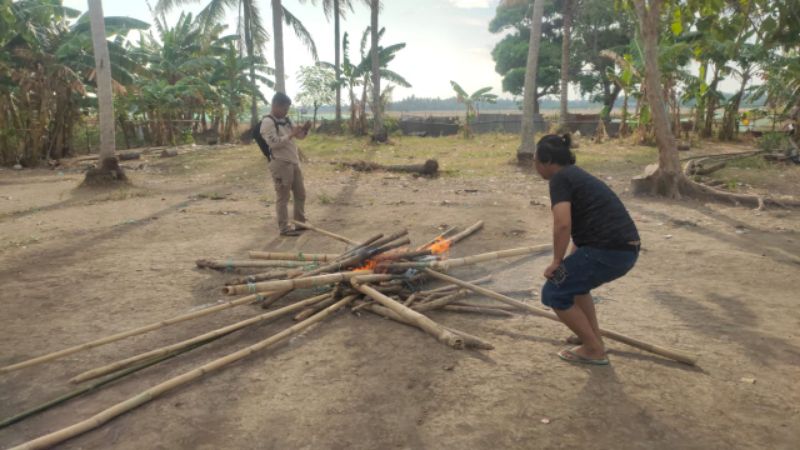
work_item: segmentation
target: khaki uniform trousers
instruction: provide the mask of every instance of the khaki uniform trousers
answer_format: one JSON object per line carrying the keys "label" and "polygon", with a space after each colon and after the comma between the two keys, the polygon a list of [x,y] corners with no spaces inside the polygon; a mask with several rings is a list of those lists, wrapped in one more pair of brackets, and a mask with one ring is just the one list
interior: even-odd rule
{"label": "khaki uniform trousers", "polygon": [[294,164],[286,161],[274,160],[269,163],[269,167],[273,180],[276,193],[276,208],[278,224],[281,233],[292,229],[288,221],[288,205],[290,194],[294,197],[294,206],[293,210],[294,220],[301,222],[306,222],[304,207],[306,196],[303,177],[301,170],[298,164]]}

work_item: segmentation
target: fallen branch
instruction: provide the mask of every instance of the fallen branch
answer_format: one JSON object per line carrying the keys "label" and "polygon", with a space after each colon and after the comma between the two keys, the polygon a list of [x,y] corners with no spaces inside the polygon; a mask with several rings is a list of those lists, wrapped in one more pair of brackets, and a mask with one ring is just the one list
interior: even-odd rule
{"label": "fallen branch", "polygon": [[450,304],[440,308],[440,310],[452,312],[470,313],[503,317],[514,317],[514,314],[506,310],[488,307],[467,306]]}
{"label": "fallen branch", "polygon": [[332,238],[352,245],[359,245],[359,242],[350,239],[336,234],[322,229],[315,226],[307,222],[301,222],[293,220],[291,222],[296,226],[308,229]]}
{"label": "fallen branch", "polygon": [[404,165],[383,165],[376,163],[364,161],[350,162],[334,162],[333,164],[344,166],[360,172],[370,172],[378,170],[382,170],[392,172],[413,173],[425,176],[431,176],[438,173],[439,165],[436,160],[429,159],[424,164]]}
{"label": "fallen branch", "polygon": [[518,248],[481,254],[460,258],[456,258],[443,261],[419,262],[396,262],[385,264],[379,264],[379,267],[389,269],[424,269],[428,268],[447,271],[446,270],[467,265],[476,264],[506,258],[545,252],[551,250],[551,245],[541,245],[539,246]]}
{"label": "fallen branch", "polygon": [[205,268],[224,271],[232,271],[238,269],[277,268],[295,268],[308,267],[312,262],[284,260],[206,260],[203,259],[195,261],[198,268]]}

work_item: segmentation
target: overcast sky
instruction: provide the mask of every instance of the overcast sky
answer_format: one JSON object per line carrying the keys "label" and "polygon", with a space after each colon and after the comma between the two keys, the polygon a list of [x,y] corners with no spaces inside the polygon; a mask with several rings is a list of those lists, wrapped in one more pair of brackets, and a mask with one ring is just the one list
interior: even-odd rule
{"label": "overcast sky", "polygon": [[[490,51],[502,36],[488,32],[488,25],[500,0],[385,0],[380,20],[387,31],[382,41],[384,45],[405,42],[407,47],[399,53],[389,67],[403,76],[414,86],[410,89],[396,87],[394,94],[395,101],[414,94],[419,97],[452,97],[453,93],[449,81],[454,80],[471,92],[485,86],[493,86],[496,93],[501,94],[501,78],[495,71]],[[284,6],[303,22],[314,37],[321,61],[334,62],[334,29],[332,21],[328,22],[321,7],[312,5],[310,1],[284,0]],[[291,30],[284,27],[287,92],[294,96],[297,90],[296,75],[300,66],[313,64],[313,59]],[[342,25],[342,32],[348,32],[351,37],[351,58],[359,60],[358,49],[362,33],[370,22],[369,10],[362,0],[354,0],[354,13],[349,13]],[[152,23],[152,18],[144,0],[103,0],[105,16],[129,16]],[[270,0],[260,0],[259,5],[263,11],[266,29],[272,30]],[[64,0],[65,5],[82,11],[86,10],[86,0]],[[197,13],[209,0],[202,0],[181,9]],[[265,53],[271,66],[273,50],[271,41]],[[230,24],[233,31],[236,11],[229,13]],[[168,21],[173,24],[178,12],[168,15]]]}

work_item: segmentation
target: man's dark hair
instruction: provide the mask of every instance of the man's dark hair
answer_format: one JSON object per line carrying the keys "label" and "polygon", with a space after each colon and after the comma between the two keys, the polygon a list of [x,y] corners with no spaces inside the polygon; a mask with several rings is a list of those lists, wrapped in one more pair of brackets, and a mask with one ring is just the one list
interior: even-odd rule
{"label": "man's dark hair", "polygon": [[289,96],[281,92],[277,92],[272,99],[272,104],[278,106],[291,106],[292,102]]}
{"label": "man's dark hair", "polygon": [[571,138],[568,133],[562,136],[554,135],[547,135],[541,138],[537,145],[536,155],[535,159],[540,162],[545,164],[552,163],[563,166],[574,165],[576,161],[576,156],[570,151],[571,143]]}

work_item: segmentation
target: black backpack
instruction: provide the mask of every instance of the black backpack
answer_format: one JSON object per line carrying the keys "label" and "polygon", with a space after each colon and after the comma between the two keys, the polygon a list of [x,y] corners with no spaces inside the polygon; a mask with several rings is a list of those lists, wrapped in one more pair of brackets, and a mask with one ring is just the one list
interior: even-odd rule
{"label": "black backpack", "polygon": [[[263,119],[251,130],[252,136],[258,144],[260,149],[266,158],[270,161],[272,160],[272,152],[269,145],[263,137],[260,131],[262,125]],[[276,131],[278,131],[278,124],[276,119],[271,115],[265,117],[272,120],[276,128]],[[287,123],[291,126],[291,120],[287,117],[286,119]]]}

